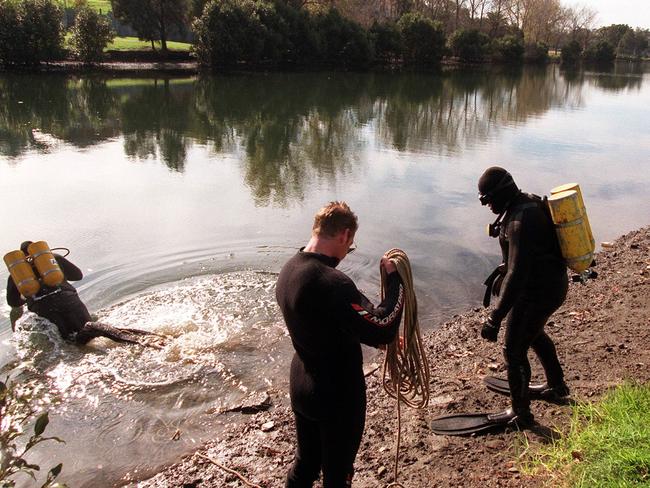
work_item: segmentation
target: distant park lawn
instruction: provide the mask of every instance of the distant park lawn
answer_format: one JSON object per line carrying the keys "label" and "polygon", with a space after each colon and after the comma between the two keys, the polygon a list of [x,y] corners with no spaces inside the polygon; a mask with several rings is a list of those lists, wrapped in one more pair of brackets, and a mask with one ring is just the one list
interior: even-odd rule
{"label": "distant park lawn", "polygon": [[[112,11],[110,0],[87,0],[88,6],[97,11],[105,14]],[[59,4],[63,7],[71,8],[75,6],[74,0],[59,0]]]}
{"label": "distant park lawn", "polygon": [[[115,37],[113,43],[108,44],[106,50],[131,51],[151,50],[151,43],[148,41],[142,41],[135,37]],[[167,46],[169,50],[180,51],[189,51],[192,44],[173,41],[167,41]],[[160,42],[154,42],[155,49],[160,49]]]}

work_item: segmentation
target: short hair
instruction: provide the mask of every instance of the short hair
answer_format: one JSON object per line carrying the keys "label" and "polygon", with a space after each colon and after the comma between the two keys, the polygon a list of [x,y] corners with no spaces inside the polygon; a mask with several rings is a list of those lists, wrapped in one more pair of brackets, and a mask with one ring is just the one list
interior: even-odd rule
{"label": "short hair", "polygon": [[349,228],[354,235],[358,228],[358,223],[357,216],[351,210],[347,203],[340,201],[332,201],[318,211],[315,216],[312,231],[314,235],[326,237],[333,237]]}

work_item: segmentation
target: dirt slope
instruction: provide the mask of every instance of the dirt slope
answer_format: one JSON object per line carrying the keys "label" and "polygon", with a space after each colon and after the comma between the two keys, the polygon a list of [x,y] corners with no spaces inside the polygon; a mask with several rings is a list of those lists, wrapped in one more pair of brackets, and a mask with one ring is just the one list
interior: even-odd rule
{"label": "dirt slope", "polygon": [[[431,405],[423,411],[403,410],[403,431],[399,479],[407,488],[434,487],[492,487],[537,486],[543,484],[543,478],[523,478],[512,462],[523,447],[518,433],[511,432],[475,437],[458,438],[434,436],[427,427],[431,418],[453,412],[497,411],[508,406],[508,398],[490,392],[482,386],[481,379],[485,374],[504,374],[501,346],[482,341],[478,332],[483,311],[478,309],[456,317],[425,337],[431,368]],[[650,378],[650,226],[622,237],[597,257],[599,277],[584,284],[572,283],[566,303],[552,318],[547,330],[556,343],[573,399],[586,400],[597,398],[609,388],[627,379],[648,382]],[[293,421],[285,391],[272,393],[274,407],[269,411],[243,416],[241,422],[231,427],[217,440],[139,485],[145,487],[235,487],[246,486],[235,477],[200,456],[205,455],[239,472],[253,482],[265,487],[283,487],[285,473],[293,457]],[[357,460],[354,486],[358,488],[382,487],[392,481],[396,424],[395,404],[380,387],[378,371],[368,377],[368,413],[365,433]],[[542,426],[561,429],[568,419],[569,407],[534,401],[533,411]],[[525,434],[533,444],[545,441],[544,429]],[[542,367],[533,360],[533,375],[538,377]]]}

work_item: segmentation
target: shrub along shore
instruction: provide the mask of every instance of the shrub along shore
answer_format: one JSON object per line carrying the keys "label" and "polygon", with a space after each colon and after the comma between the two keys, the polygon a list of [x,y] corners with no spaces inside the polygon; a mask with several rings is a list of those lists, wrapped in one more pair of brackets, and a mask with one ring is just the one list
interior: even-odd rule
{"label": "shrub along shore", "polygon": [[377,66],[430,68],[438,66],[442,61],[460,63],[542,63],[549,60],[549,42],[553,38],[554,53],[561,52],[562,63],[571,64],[581,61],[610,62],[618,55],[639,59],[647,54],[650,31],[616,25],[591,31],[585,25],[568,30],[547,21],[544,35],[514,18],[487,16],[478,18],[464,6],[457,11],[455,20],[407,5],[383,14],[365,15],[365,23],[355,20],[349,11],[346,16],[335,6],[346,2],[305,2],[282,0],[167,0],[151,3],[128,0],[110,0],[111,9],[105,13],[96,3],[78,2],[73,9],[63,9],[57,0],[0,0],[0,64],[6,67],[31,66],[46,62],[69,60],[92,64],[102,61],[109,45],[113,51],[131,49],[139,44],[135,37],[116,37],[115,25],[122,31],[125,25],[145,43],[149,43],[159,60],[165,60],[171,53],[186,52],[203,68],[217,70],[241,68],[289,69],[299,67],[365,69]]}

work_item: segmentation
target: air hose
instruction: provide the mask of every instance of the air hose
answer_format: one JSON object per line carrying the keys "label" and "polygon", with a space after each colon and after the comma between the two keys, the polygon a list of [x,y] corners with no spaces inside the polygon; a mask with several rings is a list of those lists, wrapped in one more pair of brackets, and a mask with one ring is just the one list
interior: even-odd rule
{"label": "air hose", "polygon": [[[402,319],[402,332],[397,334],[394,340],[387,347],[382,372],[382,381],[384,389],[389,395],[397,400],[397,421],[398,427],[396,437],[394,480],[387,488],[405,487],[397,481],[398,475],[400,441],[401,437],[401,418],[400,403],[402,402],[411,407],[421,409],[427,406],[429,399],[429,368],[425,351],[422,342],[417,314],[417,302],[409,259],[405,252],[399,249],[392,249],[384,255],[395,264],[403,283],[405,295],[405,299]],[[382,301],[385,295],[386,285],[386,274],[382,267],[381,275],[382,279],[381,289]]]}

